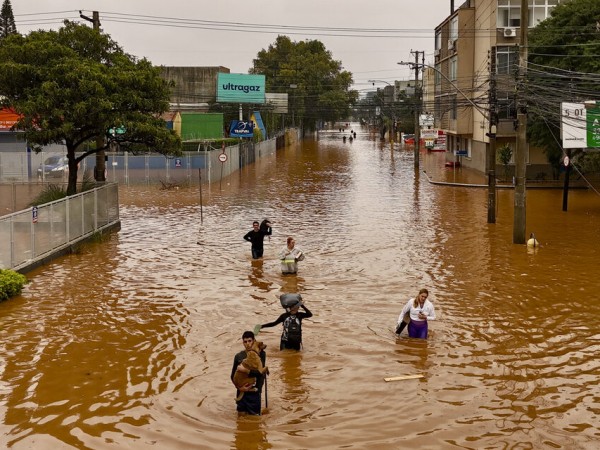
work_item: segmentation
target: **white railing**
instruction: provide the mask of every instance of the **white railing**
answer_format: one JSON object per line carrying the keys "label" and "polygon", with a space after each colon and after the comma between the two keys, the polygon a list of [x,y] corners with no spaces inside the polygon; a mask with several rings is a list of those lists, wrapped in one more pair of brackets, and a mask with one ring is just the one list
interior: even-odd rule
{"label": "white railing", "polygon": [[94,234],[119,223],[118,184],[109,183],[100,187],[49,203],[23,210],[0,218],[0,268],[18,270],[34,266],[39,262],[62,252],[78,242],[90,237]]}

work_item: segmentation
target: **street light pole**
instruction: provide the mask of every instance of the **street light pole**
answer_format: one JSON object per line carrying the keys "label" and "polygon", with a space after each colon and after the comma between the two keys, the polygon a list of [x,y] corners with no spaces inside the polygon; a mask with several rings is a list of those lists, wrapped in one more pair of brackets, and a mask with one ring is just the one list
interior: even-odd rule
{"label": "street light pole", "polygon": [[[390,141],[393,142],[395,137],[395,96],[396,98],[395,86],[388,82],[383,80],[368,80],[368,82],[371,82],[374,86],[376,82],[384,83],[393,88],[392,97],[392,122],[390,130]],[[384,107],[386,103],[385,100],[385,91],[384,89],[383,103]]]}

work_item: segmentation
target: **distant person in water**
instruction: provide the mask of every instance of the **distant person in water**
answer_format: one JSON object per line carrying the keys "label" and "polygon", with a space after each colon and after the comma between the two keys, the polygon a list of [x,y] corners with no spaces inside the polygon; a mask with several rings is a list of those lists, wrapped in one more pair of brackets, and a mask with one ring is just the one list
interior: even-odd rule
{"label": "distant person in water", "polygon": [[295,246],[295,239],[292,237],[287,237],[287,245],[281,251],[279,255],[281,262],[281,269],[283,274],[296,274],[298,269],[298,261],[303,261],[305,258],[304,254],[299,248]]}
{"label": "distant person in water", "polygon": [[253,259],[258,259],[262,258],[264,250],[264,244],[263,246],[264,237],[268,235],[269,237],[272,233],[272,229],[269,221],[265,225],[263,230],[261,230],[260,225],[258,221],[253,221],[253,229],[249,231],[246,235],[244,235],[243,239],[251,243],[251,250]]}

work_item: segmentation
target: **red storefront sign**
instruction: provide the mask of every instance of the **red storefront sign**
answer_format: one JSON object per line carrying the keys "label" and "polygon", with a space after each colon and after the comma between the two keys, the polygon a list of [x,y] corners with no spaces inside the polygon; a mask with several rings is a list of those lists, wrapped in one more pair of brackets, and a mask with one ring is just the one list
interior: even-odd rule
{"label": "red storefront sign", "polygon": [[0,109],[0,131],[9,131],[12,126],[19,120],[20,116],[10,109],[6,108],[4,109]]}

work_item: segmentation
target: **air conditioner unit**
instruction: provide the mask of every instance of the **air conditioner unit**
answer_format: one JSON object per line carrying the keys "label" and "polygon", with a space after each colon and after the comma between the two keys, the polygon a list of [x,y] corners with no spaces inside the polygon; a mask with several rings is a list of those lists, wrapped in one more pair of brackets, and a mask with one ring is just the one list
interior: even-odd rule
{"label": "air conditioner unit", "polygon": [[503,33],[504,37],[516,37],[517,35],[517,30],[514,28],[504,28]]}
{"label": "air conditioner unit", "polygon": [[440,49],[435,49],[434,53],[434,57],[436,57],[440,55]]}
{"label": "air conditioner unit", "polygon": [[455,47],[455,43],[456,41],[452,39],[449,39],[448,42],[448,50],[453,50]]}

